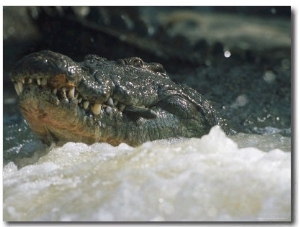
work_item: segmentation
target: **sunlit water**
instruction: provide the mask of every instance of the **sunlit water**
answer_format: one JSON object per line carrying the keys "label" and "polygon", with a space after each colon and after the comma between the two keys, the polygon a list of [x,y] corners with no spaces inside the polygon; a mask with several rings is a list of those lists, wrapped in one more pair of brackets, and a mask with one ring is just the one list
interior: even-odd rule
{"label": "sunlit water", "polygon": [[137,148],[122,144],[117,147],[102,143],[97,143],[90,146],[80,143],[68,143],[61,147],[55,147],[33,164],[29,164],[19,169],[12,161],[5,165],[3,172],[3,216],[5,221],[188,221],[289,221],[291,217],[291,139],[278,134],[258,135],[237,134],[230,137],[226,136],[220,128],[216,125],[209,134],[199,139],[165,140],[145,143]]}

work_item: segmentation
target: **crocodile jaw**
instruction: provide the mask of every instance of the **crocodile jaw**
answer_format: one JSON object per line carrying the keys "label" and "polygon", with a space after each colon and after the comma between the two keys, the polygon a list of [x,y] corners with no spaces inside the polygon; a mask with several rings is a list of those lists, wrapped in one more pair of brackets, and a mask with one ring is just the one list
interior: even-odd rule
{"label": "crocodile jaw", "polygon": [[19,97],[19,104],[23,115],[30,127],[44,142],[49,144],[58,141],[65,141],[82,142],[90,144],[96,142],[107,142],[114,145],[124,142],[135,145],[135,141],[127,141],[122,135],[117,125],[122,125],[122,130],[126,130],[126,124],[122,123],[127,122],[122,113],[126,105],[117,102],[108,96],[99,103],[99,100],[89,100],[79,93],[80,84],[84,77],[88,77],[80,65],[66,56],[50,51],[43,51],[31,54],[23,58],[17,63],[10,76]]}
{"label": "crocodile jaw", "polygon": [[116,107],[111,107],[107,104],[90,106],[86,101],[82,101],[75,88],[74,95],[72,89],[68,91],[65,91],[67,99],[63,97],[65,95],[57,96],[58,92],[54,92],[45,86],[35,84],[34,81],[30,84],[23,83],[22,91],[18,88],[17,93],[19,93],[19,103],[21,111],[24,117],[33,131],[40,137],[42,141],[48,144],[59,141],[64,142],[72,141],[75,142],[83,142],[89,144],[96,142],[107,142],[113,145],[118,145],[125,140],[113,134],[115,130],[114,126],[116,120],[121,122],[123,118],[122,112],[118,111]]}

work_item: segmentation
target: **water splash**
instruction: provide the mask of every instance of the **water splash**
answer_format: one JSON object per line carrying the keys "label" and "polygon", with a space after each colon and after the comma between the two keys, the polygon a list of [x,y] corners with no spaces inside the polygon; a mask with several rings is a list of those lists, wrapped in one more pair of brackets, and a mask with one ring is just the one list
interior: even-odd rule
{"label": "water splash", "polygon": [[[80,143],[68,143],[61,147],[54,148],[47,154],[39,159],[36,163],[28,165],[18,170],[15,164],[11,162],[4,167],[3,174],[3,197],[4,201],[3,216],[5,221],[184,221],[282,221],[287,221],[291,219],[291,153],[275,149],[268,152],[264,152],[254,147],[239,148],[242,138],[235,138],[238,144],[224,134],[224,132],[216,125],[209,134],[199,139],[164,140],[151,142],[147,142],[136,148],[123,144],[116,147],[103,143],[97,143],[90,146]],[[260,139],[264,139],[262,134]]]}

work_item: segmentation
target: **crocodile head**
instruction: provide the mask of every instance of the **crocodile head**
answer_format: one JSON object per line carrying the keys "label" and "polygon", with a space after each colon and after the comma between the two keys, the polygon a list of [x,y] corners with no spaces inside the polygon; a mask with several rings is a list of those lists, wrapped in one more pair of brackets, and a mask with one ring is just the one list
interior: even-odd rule
{"label": "crocodile head", "polygon": [[70,141],[90,144],[96,142],[107,142],[113,145],[117,145],[123,142],[135,146],[150,140],[179,137],[199,137],[208,132],[211,127],[217,123],[213,108],[199,93],[189,87],[177,84],[170,80],[162,66],[157,63],[146,63],[136,57],[110,61],[95,55],[87,55],[82,62],[76,62],[64,55],[50,51],[42,51],[28,55],[20,60],[15,66],[10,75],[12,81],[19,96],[19,103],[22,114],[33,131],[40,137],[42,141],[48,144],[59,141],[66,142]]}

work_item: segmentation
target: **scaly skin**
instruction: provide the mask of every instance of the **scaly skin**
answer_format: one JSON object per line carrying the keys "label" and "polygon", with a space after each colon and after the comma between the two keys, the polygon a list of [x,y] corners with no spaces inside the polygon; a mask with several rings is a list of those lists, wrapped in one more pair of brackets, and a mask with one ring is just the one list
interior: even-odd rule
{"label": "scaly skin", "polygon": [[43,142],[48,144],[59,141],[66,142],[70,141],[90,144],[96,142],[107,142],[113,145],[117,145],[123,142],[133,146],[136,146],[146,141],[169,138],[188,137],[200,137],[208,132],[213,125],[217,124],[214,110],[206,99],[194,90],[186,86],[177,84],[170,80],[162,66],[157,63],[145,63],[138,57],[109,61],[95,55],[89,55],[81,62],[76,62],[64,55],[49,51],[42,51],[28,55],[17,63],[11,73],[10,77],[19,96],[19,104],[24,117],[33,131],[40,137]]}

